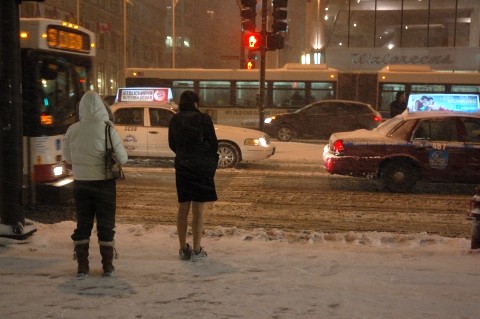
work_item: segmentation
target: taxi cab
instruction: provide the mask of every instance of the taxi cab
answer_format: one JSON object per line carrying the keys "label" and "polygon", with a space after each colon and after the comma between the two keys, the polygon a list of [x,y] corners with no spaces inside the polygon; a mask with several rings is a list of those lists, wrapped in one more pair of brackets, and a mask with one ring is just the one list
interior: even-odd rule
{"label": "taxi cab", "polygon": [[[176,155],[170,150],[168,143],[168,129],[170,120],[179,108],[175,103],[169,102],[169,92],[157,93],[161,90],[170,90],[161,88],[146,88],[140,93],[138,88],[120,89],[116,102],[111,107],[117,132],[119,133],[130,158],[140,157],[149,158],[172,158]],[[270,143],[270,139],[268,135],[260,131],[238,127],[219,125],[214,125],[219,145],[219,168],[228,168],[235,167],[239,162],[246,163],[267,159],[273,155],[276,147]],[[128,91],[135,91],[139,94],[134,94]]]}
{"label": "taxi cab", "polygon": [[[376,178],[381,179],[385,188],[395,192],[407,192],[413,189],[417,181],[476,183],[480,180],[480,114],[477,109],[458,108],[460,112],[447,107],[434,110],[419,110],[418,106],[413,106],[401,114],[383,123],[373,130],[361,130],[333,133],[324,149],[323,162],[325,169],[332,174]],[[478,105],[478,96],[475,97]]]}

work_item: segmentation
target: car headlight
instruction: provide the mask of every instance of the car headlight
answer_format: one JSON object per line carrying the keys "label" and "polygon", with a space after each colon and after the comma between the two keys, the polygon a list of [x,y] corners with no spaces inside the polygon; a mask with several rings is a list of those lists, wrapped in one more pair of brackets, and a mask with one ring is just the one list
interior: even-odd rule
{"label": "car headlight", "polygon": [[59,176],[63,174],[64,173],[64,169],[63,166],[57,166],[53,168],[53,172],[55,176]]}
{"label": "car headlight", "polygon": [[267,146],[268,144],[268,142],[266,138],[264,137],[260,137],[262,138],[251,138],[245,139],[244,144],[244,145],[257,146]]}
{"label": "car headlight", "polygon": [[270,124],[275,118],[274,116],[270,117],[269,117],[264,120],[265,125],[266,124]]}

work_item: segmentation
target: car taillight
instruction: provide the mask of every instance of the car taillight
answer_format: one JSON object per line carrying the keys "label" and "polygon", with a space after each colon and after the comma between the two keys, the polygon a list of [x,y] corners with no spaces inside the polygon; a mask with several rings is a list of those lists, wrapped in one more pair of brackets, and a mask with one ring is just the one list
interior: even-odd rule
{"label": "car taillight", "polygon": [[336,140],[332,145],[332,149],[334,153],[335,154],[340,154],[344,152],[344,145],[343,140],[339,139],[340,140]]}
{"label": "car taillight", "polygon": [[382,121],[382,117],[380,116],[375,115],[374,117],[373,115],[373,120],[376,122],[381,122]]}

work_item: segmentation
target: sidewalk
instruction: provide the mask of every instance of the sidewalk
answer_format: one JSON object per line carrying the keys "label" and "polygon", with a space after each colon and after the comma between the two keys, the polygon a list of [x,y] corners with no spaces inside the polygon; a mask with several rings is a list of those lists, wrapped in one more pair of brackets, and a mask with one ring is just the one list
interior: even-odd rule
{"label": "sidewalk", "polygon": [[259,318],[388,318],[477,319],[480,312],[480,254],[469,252],[469,239],[444,238],[425,234],[402,235],[385,233],[357,233],[335,234],[309,233],[289,234],[274,230],[267,232],[261,229],[249,232],[228,228],[208,229],[202,242],[210,257],[204,262],[194,263],[179,260],[177,239],[174,227],[161,226],[149,229],[139,225],[117,225],[117,248],[120,258],[115,260],[116,276],[112,278],[102,278],[98,246],[95,241],[91,243],[91,275],[84,280],[77,280],[74,276],[76,269],[70,235],[75,226],[74,222],[63,222],[52,225],[38,225],[38,231],[23,243],[0,237],[0,313],[2,318],[14,319],[35,318]]}

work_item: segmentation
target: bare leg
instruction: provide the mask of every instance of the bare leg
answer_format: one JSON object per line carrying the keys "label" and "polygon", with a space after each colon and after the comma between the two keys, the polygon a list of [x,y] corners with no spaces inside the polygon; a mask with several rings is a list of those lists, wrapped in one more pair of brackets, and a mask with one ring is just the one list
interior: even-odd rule
{"label": "bare leg", "polygon": [[198,252],[200,250],[201,246],[201,240],[203,229],[203,215],[204,203],[202,202],[192,202],[192,222],[193,244],[193,249]]}
{"label": "bare leg", "polygon": [[191,202],[181,202],[183,203],[179,203],[179,206],[177,216],[177,229],[180,247],[180,249],[182,249],[186,248],[186,241],[188,226],[188,216]]}

